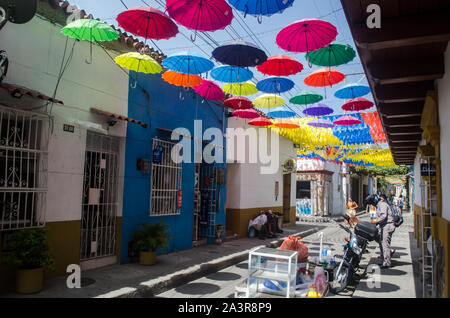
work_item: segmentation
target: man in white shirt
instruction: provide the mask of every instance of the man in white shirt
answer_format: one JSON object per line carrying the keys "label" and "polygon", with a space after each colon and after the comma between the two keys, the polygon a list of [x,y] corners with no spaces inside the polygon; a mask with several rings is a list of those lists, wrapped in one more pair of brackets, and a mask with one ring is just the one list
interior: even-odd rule
{"label": "man in white shirt", "polygon": [[250,222],[250,227],[252,227],[257,231],[259,232],[259,238],[261,239],[265,239],[265,235],[267,234],[267,217],[264,211],[260,211],[260,215],[251,221]]}

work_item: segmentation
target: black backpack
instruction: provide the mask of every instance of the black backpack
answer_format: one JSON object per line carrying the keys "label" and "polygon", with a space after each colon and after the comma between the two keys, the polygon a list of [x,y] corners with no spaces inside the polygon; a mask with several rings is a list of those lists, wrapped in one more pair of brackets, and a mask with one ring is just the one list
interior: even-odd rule
{"label": "black backpack", "polygon": [[393,218],[395,227],[398,227],[403,224],[403,217],[397,210],[394,206],[390,206],[390,207],[392,211]]}

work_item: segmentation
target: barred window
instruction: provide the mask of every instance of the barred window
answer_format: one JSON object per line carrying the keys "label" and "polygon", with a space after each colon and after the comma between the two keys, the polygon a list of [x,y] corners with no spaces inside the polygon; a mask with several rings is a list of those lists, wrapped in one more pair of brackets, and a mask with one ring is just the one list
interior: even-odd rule
{"label": "barred window", "polygon": [[177,158],[172,158],[172,150],[175,147],[175,143],[158,139],[153,139],[152,156],[151,181],[150,208],[150,216],[173,215],[180,214],[181,209],[178,201],[182,195],[181,191],[182,187],[182,163],[177,163],[178,159],[178,151],[173,150]]}
{"label": "barred window", "polygon": [[0,231],[38,227],[45,226],[45,203],[47,190],[48,126],[48,121],[46,117],[40,114],[4,107],[0,107]]}

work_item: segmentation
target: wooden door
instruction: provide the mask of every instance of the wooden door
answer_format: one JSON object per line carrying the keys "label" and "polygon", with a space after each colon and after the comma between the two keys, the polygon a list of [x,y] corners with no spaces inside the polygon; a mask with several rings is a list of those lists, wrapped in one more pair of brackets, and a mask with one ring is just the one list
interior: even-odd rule
{"label": "wooden door", "polygon": [[290,214],[291,184],[291,174],[284,174],[283,177],[283,222],[285,223],[289,223],[290,221]]}

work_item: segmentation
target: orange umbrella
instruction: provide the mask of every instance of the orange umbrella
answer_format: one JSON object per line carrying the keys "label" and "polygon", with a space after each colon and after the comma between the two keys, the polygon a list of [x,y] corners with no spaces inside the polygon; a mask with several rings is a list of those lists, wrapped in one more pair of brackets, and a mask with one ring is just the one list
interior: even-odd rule
{"label": "orange umbrella", "polygon": [[328,68],[322,68],[315,71],[309,75],[305,78],[304,83],[309,86],[320,87],[331,86],[340,82],[346,78],[344,74],[334,69]]}
{"label": "orange umbrella", "polygon": [[169,83],[177,86],[188,87],[194,87],[199,85],[202,84],[203,80],[200,76],[196,75],[192,75],[181,73],[180,73],[173,71],[167,71],[163,73],[162,77],[165,81]]}
{"label": "orange umbrella", "polygon": [[300,126],[300,125],[293,121],[288,119],[284,119],[284,120],[277,121],[274,125],[279,128],[292,129],[299,128]]}

